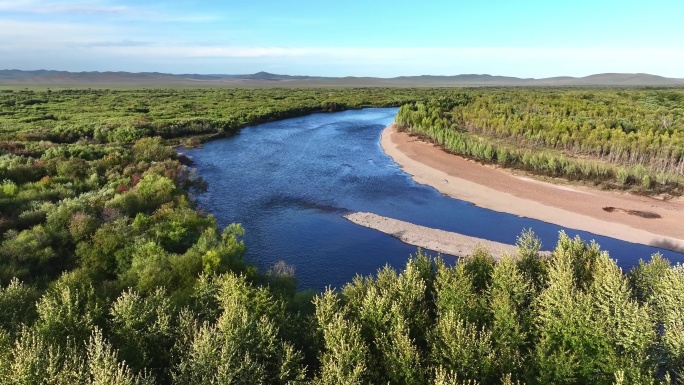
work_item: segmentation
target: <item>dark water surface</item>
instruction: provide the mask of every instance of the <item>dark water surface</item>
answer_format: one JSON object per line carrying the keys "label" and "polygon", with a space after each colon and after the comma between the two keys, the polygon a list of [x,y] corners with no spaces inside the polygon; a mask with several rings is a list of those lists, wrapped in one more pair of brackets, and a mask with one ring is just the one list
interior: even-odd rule
{"label": "dark water surface", "polygon": [[433,188],[415,183],[382,150],[379,144],[380,133],[394,118],[397,108],[385,108],[312,115],[249,127],[232,137],[207,143],[203,148],[182,151],[195,161],[198,172],[209,184],[208,191],[199,197],[201,207],[215,216],[222,227],[233,222],[241,223],[246,231],[247,259],[264,270],[281,260],[295,267],[300,289],[322,289],[327,286],[340,287],[358,274],[370,275],[386,264],[401,268],[416,249],[386,234],[354,224],[342,218],[343,214],[354,211],[367,211],[417,224],[506,243],[514,243],[523,228],[532,228],[541,239],[546,249],[554,248],[560,230],[564,230],[571,236],[579,235],[586,240],[594,239],[625,269],[659,251],[672,261],[684,261],[684,254],[630,243],[477,207],[465,202],[443,196]]}

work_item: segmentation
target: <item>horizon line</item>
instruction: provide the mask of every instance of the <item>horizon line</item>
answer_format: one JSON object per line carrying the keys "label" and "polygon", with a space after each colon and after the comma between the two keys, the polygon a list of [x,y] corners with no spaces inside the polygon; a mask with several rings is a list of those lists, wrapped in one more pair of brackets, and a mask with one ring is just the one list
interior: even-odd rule
{"label": "horizon line", "polygon": [[295,75],[283,73],[276,73],[263,70],[251,73],[197,73],[187,72],[181,73],[150,71],[103,70],[91,70],[77,71],[50,69],[43,68],[30,70],[14,68],[0,69],[1,71],[38,72],[58,72],[74,74],[104,73],[133,74],[153,74],[179,76],[187,75],[210,76],[248,76],[252,75],[265,74],[277,76],[320,78],[361,78],[392,79],[414,77],[446,77],[469,76],[482,76],[512,78],[523,80],[541,80],[559,78],[571,78],[578,79],[600,75],[643,75],[659,77],[665,79],[684,80],[684,78],[671,77],[645,72],[599,72],[581,76],[565,75],[557,75],[545,77],[523,77],[511,75],[504,75],[484,73],[463,73],[447,75],[443,74],[402,75],[396,76],[386,77],[366,75],[362,76],[354,75],[328,76],[316,75],[303,75],[299,74]]}

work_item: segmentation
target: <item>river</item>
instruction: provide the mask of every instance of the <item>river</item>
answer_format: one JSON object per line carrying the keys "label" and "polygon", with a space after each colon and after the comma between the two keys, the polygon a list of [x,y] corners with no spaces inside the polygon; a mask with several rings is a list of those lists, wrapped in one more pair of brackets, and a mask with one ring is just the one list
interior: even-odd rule
{"label": "river", "polygon": [[[381,131],[393,121],[397,108],[381,108],[317,114],[247,127],[234,136],[210,142],[200,148],[182,150],[194,161],[199,173],[209,184],[208,191],[198,197],[200,207],[215,216],[222,227],[236,221],[245,227],[246,259],[264,270],[281,260],[294,267],[300,289],[340,288],[357,274],[368,275],[387,264],[400,269],[417,249],[393,237],[349,222],[341,216],[352,211],[367,211],[421,225],[512,244],[524,228],[532,228],[547,249],[554,248],[560,229],[572,236],[579,235],[586,240],[596,240],[625,270],[658,251],[673,262],[684,261],[684,255],[671,251],[617,240],[513,215],[480,208],[468,203],[443,196],[432,187],[417,184],[384,153],[379,143]],[[453,261],[453,257],[445,256],[446,260]]]}

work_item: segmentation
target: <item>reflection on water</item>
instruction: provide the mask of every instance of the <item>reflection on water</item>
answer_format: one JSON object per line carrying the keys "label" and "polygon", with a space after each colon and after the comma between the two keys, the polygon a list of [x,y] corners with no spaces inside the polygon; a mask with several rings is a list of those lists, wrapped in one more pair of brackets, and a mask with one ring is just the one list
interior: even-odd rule
{"label": "reflection on water", "polygon": [[[548,249],[554,246],[561,227],[534,220],[496,212],[443,196],[431,187],[416,184],[380,149],[379,140],[382,129],[393,121],[397,108],[385,108],[318,114],[245,128],[233,137],[211,142],[199,149],[183,150],[195,161],[199,173],[209,184],[208,192],[199,197],[201,206],[216,217],[222,226],[235,222],[241,223],[246,230],[245,242],[248,248],[247,259],[262,268],[268,268],[280,259],[295,267],[300,288],[322,289],[327,286],[338,287],[349,281],[357,274],[369,275],[386,264],[401,268],[415,248],[404,244],[388,235],[356,225],[342,218],[343,214],[353,211],[367,211],[421,225],[512,244],[523,228],[532,228]],[[566,229],[570,236],[579,235],[586,240],[594,239],[626,268],[658,251],[674,261],[684,261],[684,255],[672,252]]]}

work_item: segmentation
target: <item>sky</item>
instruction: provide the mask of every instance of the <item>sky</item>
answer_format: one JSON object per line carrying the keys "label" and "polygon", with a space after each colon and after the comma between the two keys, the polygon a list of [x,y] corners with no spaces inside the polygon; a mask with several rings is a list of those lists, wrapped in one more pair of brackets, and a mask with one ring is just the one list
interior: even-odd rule
{"label": "sky", "polygon": [[644,73],[684,78],[684,0],[601,0],[545,1],[529,0],[358,1],[302,0],[136,1],[99,0],[87,1],[59,0],[0,0],[0,69],[87,71],[113,71],[217,74],[247,74],[262,71],[288,75],[386,77],[424,75],[488,74],[523,77],[582,76],[603,72]]}

